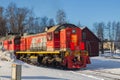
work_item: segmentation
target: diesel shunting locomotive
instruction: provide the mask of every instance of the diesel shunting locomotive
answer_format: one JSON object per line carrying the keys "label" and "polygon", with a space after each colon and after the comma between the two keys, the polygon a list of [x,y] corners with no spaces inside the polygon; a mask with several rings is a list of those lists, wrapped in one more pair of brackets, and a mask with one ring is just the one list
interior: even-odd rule
{"label": "diesel shunting locomotive", "polygon": [[77,68],[77,69],[86,67],[87,64],[90,64],[90,60],[89,57],[88,52],[85,47],[86,46],[84,41],[82,39],[82,32],[80,28],[72,24],[61,24],[63,25],[58,25],[50,27],[50,28],[45,30],[43,33],[39,33],[30,35],[22,35],[24,36],[16,35],[9,35],[5,37],[1,37],[0,40],[0,47],[2,47],[7,50],[12,51],[15,53],[16,57],[17,58],[24,61],[29,62],[37,63],[46,65],[59,66],[64,67],[69,69],[73,69]]}

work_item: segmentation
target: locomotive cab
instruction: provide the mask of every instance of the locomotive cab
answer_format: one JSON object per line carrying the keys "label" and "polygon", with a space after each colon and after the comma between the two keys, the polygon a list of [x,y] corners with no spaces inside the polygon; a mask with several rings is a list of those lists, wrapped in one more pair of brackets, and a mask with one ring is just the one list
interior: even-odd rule
{"label": "locomotive cab", "polygon": [[55,26],[51,28],[47,31],[47,51],[53,51],[61,49],[60,48],[60,31],[55,29],[59,28],[57,27],[59,26]]}
{"label": "locomotive cab", "polygon": [[83,41],[82,40],[82,32],[80,28],[74,25],[70,24],[62,24],[64,25],[55,26],[51,28],[47,31],[47,51],[56,51],[56,50],[60,51],[60,55],[57,56],[58,60],[62,62],[58,62],[65,67],[70,68],[68,69],[79,68],[86,67],[86,64],[89,64],[90,62],[88,55],[88,53],[85,49],[85,45]]}

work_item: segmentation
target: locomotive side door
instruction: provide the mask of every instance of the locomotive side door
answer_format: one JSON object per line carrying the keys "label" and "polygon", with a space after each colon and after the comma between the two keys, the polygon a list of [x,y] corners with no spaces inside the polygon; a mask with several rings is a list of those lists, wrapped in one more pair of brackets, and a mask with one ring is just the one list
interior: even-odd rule
{"label": "locomotive side door", "polygon": [[66,29],[66,44],[67,48],[70,48],[71,38],[71,29]]}
{"label": "locomotive side door", "polygon": [[54,45],[55,49],[60,49],[60,32],[59,31],[55,31],[54,34]]}
{"label": "locomotive side door", "polygon": [[17,36],[14,40],[14,49],[15,51],[19,51],[20,49],[20,36]]}

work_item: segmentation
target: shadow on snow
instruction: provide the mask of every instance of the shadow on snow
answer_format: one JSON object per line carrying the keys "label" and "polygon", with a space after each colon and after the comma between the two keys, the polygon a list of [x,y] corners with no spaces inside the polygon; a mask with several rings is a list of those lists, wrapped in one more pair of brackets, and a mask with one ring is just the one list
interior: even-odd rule
{"label": "shadow on snow", "polygon": [[[54,80],[52,79],[57,80],[66,80],[68,79],[58,78],[45,76],[22,76],[22,80],[37,80],[35,79],[40,80],[47,79],[51,80],[49,79]],[[6,78],[10,79],[12,77],[8,76],[1,76],[1,78]]]}

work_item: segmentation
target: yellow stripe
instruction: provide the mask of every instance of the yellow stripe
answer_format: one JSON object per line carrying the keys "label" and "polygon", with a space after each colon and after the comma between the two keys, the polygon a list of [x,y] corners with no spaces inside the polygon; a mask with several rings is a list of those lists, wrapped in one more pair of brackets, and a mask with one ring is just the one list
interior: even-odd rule
{"label": "yellow stripe", "polygon": [[50,52],[52,51],[44,51],[36,52],[32,52],[28,51],[30,52],[26,51],[19,51],[21,52],[16,52],[16,54],[26,54],[24,53],[31,54],[60,54],[60,52],[58,51]]}
{"label": "yellow stripe", "polygon": [[36,56],[32,56],[29,58],[33,58],[34,59],[38,57]]}

